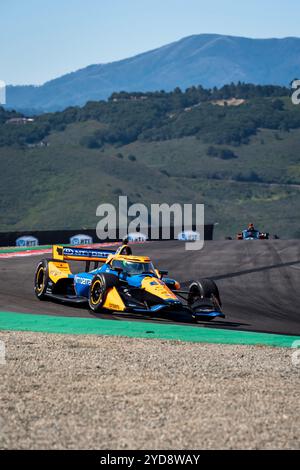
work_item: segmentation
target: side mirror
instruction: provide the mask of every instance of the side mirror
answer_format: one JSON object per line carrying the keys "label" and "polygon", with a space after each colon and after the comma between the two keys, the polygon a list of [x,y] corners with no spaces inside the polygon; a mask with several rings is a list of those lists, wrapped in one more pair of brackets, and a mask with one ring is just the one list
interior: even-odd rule
{"label": "side mirror", "polygon": [[159,270],[159,272],[161,279],[165,276],[168,275],[168,271],[164,270]]}

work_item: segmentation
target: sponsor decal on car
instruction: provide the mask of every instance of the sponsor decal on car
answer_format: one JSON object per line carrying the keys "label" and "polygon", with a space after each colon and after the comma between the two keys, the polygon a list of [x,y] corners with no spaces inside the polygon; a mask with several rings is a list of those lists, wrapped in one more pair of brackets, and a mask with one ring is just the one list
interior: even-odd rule
{"label": "sponsor decal on car", "polygon": [[119,306],[117,304],[109,303],[109,308],[118,310],[119,308]]}
{"label": "sponsor decal on car", "polygon": [[64,251],[64,255],[71,256],[81,257],[98,258],[107,258],[109,253],[108,253],[104,251],[92,250],[88,250],[75,248],[71,248],[65,247],[63,251]]}
{"label": "sponsor decal on car", "polygon": [[90,285],[92,281],[88,278],[84,278],[79,276],[75,276],[75,282],[82,285]]}

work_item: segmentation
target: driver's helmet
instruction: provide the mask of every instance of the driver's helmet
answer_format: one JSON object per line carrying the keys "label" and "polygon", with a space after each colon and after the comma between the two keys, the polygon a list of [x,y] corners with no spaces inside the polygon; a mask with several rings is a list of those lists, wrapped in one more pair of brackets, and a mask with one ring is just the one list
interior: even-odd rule
{"label": "driver's helmet", "polygon": [[248,231],[255,231],[254,224],[253,223],[249,223],[248,226]]}
{"label": "driver's helmet", "polygon": [[130,255],[128,256],[132,255],[132,251],[130,247],[127,245],[125,245],[122,249],[121,254],[124,255],[128,255],[126,256]]}

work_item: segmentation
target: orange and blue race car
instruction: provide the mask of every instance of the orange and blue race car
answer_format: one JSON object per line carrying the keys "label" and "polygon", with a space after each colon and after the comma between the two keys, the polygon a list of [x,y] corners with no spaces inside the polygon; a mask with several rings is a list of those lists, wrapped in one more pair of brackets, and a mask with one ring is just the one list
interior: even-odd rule
{"label": "orange and blue race car", "polygon": [[[53,300],[65,303],[88,305],[91,311],[96,313],[108,311],[122,313],[140,313],[150,315],[159,312],[187,312],[194,321],[201,320],[209,321],[217,317],[226,317],[221,309],[221,302],[218,288],[214,281],[206,279],[191,282],[187,290],[182,290],[179,281],[166,277],[168,272],[158,270],[147,256],[134,256],[130,246],[123,244],[116,251],[73,247],[53,246],[52,259],[44,259],[40,261],[35,272],[34,289],[37,298],[41,300]],[[72,273],[68,261],[86,261],[85,271],[76,274]]]}

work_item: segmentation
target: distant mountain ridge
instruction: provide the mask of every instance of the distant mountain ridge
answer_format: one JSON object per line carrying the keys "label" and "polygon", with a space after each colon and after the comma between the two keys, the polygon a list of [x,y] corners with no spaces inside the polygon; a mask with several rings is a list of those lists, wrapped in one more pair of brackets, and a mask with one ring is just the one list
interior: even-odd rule
{"label": "distant mountain ridge", "polygon": [[254,39],[214,34],[201,34],[187,37],[159,48],[125,59],[111,63],[92,65],[50,81],[40,86],[7,86],[7,106],[19,110],[34,109],[45,112],[61,110],[69,106],[84,105],[87,101],[106,99],[114,92],[123,91],[140,91],[171,90],[178,86],[184,89],[194,85],[201,85],[207,88],[220,87],[227,83],[239,81],[256,84],[268,84],[288,86],[291,80],[300,76],[300,38],[290,37],[279,39]]}

